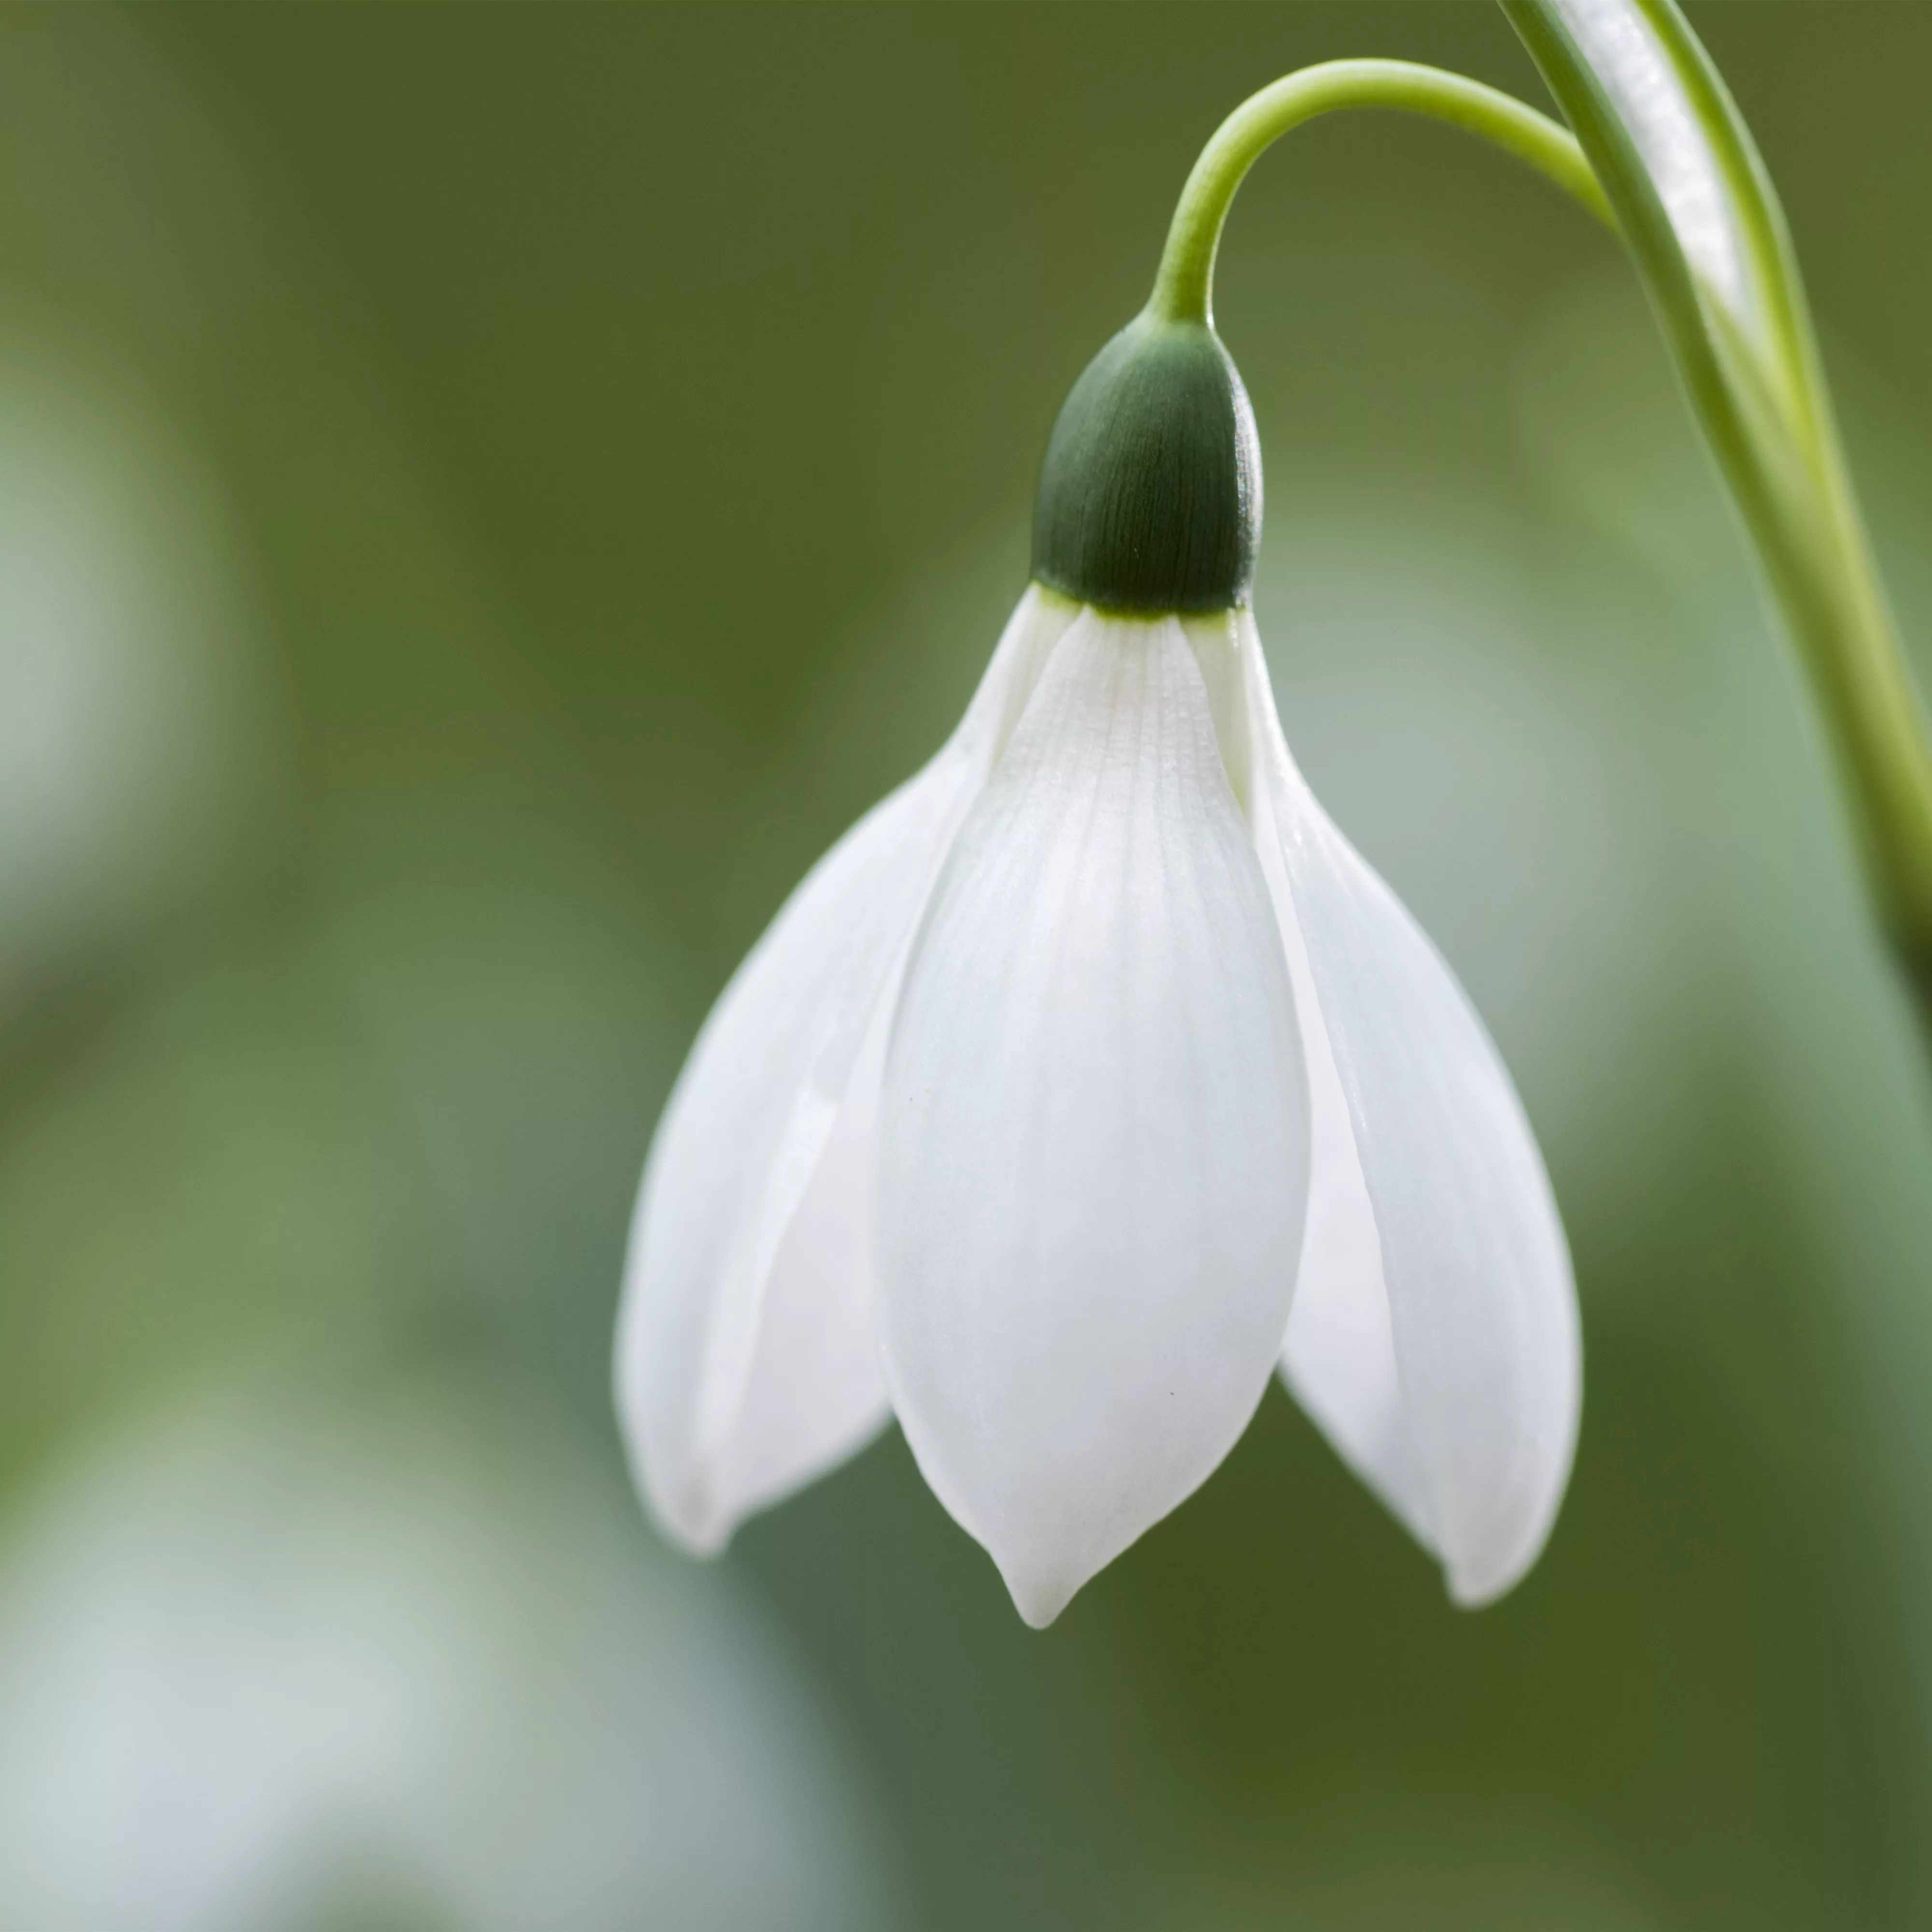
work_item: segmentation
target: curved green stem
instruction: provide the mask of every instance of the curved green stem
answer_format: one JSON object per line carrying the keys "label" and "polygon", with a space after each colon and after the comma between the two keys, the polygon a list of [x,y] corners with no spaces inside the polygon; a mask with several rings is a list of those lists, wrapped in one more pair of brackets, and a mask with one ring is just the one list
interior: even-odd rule
{"label": "curved green stem", "polygon": [[1420,64],[1390,60],[1355,59],[1332,62],[1297,72],[1253,95],[1224,122],[1199,158],[1186,183],[1168,233],[1150,309],[1164,320],[1207,323],[1211,320],[1212,275],[1221,230],[1236,191],[1252,163],[1274,140],[1309,120],[1341,109],[1376,108],[1406,112],[1441,120],[1480,136],[1531,166],[1570,194],[1614,232],[1617,220],[1575,136],[1554,122],[1508,94],[1462,76]]}

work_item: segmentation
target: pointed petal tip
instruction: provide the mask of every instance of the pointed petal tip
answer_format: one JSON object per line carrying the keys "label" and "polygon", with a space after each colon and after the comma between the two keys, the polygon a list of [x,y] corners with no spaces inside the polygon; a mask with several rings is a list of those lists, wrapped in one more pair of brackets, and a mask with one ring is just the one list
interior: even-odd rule
{"label": "pointed petal tip", "polygon": [[1444,1570],[1450,1595],[1460,1608],[1484,1609],[1513,1592],[1540,1561],[1553,1534],[1573,1472],[1580,1427],[1582,1366],[1580,1326],[1576,1321],[1574,1286],[1568,1306],[1571,1316],[1568,1348],[1560,1355],[1559,1390],[1554,1403],[1558,1416],[1554,1442],[1546,1440],[1528,1454],[1534,1478],[1526,1492],[1519,1492],[1516,1505],[1486,1538],[1478,1538],[1460,1552],[1444,1554]]}
{"label": "pointed petal tip", "polygon": [[1498,1553],[1488,1551],[1478,1558],[1447,1558],[1443,1564],[1447,1592],[1457,1608],[1473,1611],[1486,1608],[1511,1593],[1540,1560],[1553,1526],[1556,1504],[1553,1501],[1544,1513],[1544,1520],[1535,1533],[1514,1549]]}
{"label": "pointed petal tip", "polygon": [[652,1528],[674,1549],[690,1557],[708,1561],[721,1556],[730,1542],[740,1516],[721,1506],[713,1485],[698,1473],[687,1472],[680,1480],[665,1480],[640,1443],[626,1441],[627,1458],[634,1489]]}
{"label": "pointed petal tip", "polygon": [[1444,1568],[1446,1593],[1456,1609],[1472,1612],[1486,1609],[1510,1592],[1520,1579],[1521,1571],[1498,1577],[1461,1570],[1453,1565]]}
{"label": "pointed petal tip", "polygon": [[692,1504],[687,1498],[675,1506],[652,1490],[644,1490],[647,1517],[659,1534],[682,1554],[700,1560],[712,1560],[721,1556],[728,1546],[736,1526],[736,1520]]}
{"label": "pointed petal tip", "polygon": [[1034,1630],[1044,1630],[1054,1622],[1085,1581],[1084,1576],[1070,1580],[1063,1573],[1031,1570],[1000,1564],[1001,1574],[1022,1620]]}

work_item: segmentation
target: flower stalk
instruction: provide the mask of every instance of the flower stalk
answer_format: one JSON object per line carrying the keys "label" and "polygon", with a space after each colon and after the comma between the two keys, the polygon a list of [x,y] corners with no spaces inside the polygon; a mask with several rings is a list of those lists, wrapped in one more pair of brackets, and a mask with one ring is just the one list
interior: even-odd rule
{"label": "flower stalk", "polygon": [[1614,231],[1616,218],[1575,136],[1512,96],[1459,75],[1414,63],[1385,59],[1344,59],[1323,64],[1292,74],[1251,97],[1223,122],[1190,173],[1171,226],[1149,309],[1163,320],[1211,322],[1212,275],[1222,228],[1238,186],[1259,155],[1281,136],[1320,116],[1344,110],[1372,108],[1404,112],[1444,122],[1479,136],[1546,176]]}

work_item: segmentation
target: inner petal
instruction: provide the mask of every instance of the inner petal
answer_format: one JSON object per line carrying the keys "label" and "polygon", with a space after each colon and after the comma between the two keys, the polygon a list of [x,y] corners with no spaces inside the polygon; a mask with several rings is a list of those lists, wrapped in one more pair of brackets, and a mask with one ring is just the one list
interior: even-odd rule
{"label": "inner petal", "polygon": [[1436,1538],[1400,1380],[1378,1234],[1342,1089],[1284,880],[1280,904],[1309,1070],[1313,1144],[1307,1224],[1282,1360],[1282,1375],[1290,1390],[1348,1464],[1424,1547],[1436,1550]]}

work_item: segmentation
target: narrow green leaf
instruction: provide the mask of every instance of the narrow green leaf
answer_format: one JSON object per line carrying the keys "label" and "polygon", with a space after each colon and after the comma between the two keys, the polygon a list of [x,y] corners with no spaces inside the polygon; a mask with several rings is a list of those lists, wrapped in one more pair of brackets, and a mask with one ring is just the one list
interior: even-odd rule
{"label": "narrow green leaf", "polygon": [[1616,214],[1694,414],[1731,495],[1826,722],[1881,916],[1932,1024],[1932,731],[1899,645],[1840,442],[1791,238],[1767,171],[1732,98],[1673,0],[1501,0],[1564,112]]}

